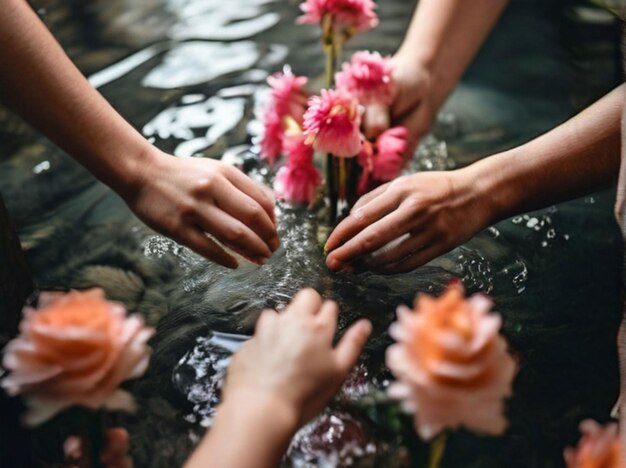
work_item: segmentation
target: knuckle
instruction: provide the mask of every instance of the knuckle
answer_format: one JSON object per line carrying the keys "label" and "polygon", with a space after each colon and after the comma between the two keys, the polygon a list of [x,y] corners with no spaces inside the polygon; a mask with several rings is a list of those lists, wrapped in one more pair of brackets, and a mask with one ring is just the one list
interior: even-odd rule
{"label": "knuckle", "polygon": [[364,237],[362,243],[363,250],[369,250],[375,247],[377,240],[379,236],[379,231],[377,230],[370,230]]}
{"label": "knuckle", "polygon": [[[178,206],[178,211],[183,219],[193,216],[196,212],[196,206],[195,202],[191,199],[187,199],[180,202]],[[182,219],[177,217],[176,220],[182,223]]]}
{"label": "knuckle", "polygon": [[262,210],[260,206],[256,205],[250,205],[248,208],[248,216],[251,221],[260,221],[262,217]]}
{"label": "knuckle", "polygon": [[235,242],[241,240],[244,236],[244,232],[242,228],[240,227],[233,227],[226,230],[225,235],[226,240],[230,242]]}

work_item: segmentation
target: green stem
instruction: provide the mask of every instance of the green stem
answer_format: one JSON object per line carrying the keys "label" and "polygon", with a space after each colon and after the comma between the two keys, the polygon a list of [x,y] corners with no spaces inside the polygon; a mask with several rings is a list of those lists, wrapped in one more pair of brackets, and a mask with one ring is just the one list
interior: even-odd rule
{"label": "green stem", "polygon": [[439,468],[441,464],[445,450],[447,439],[447,433],[443,432],[431,443],[428,465],[427,464],[428,468]]}
{"label": "green stem", "polygon": [[[329,89],[334,85],[334,76],[337,65],[337,48],[335,42],[335,35],[330,16],[326,16],[323,21],[324,23],[323,28],[324,32],[323,43],[323,48],[326,58],[326,68],[325,72],[326,82],[326,88]],[[337,217],[337,206],[338,202],[337,189],[338,178],[335,170],[334,157],[329,153],[326,157],[326,163],[325,168],[327,192],[329,199],[330,208],[329,215],[329,224],[334,223]]]}
{"label": "green stem", "polygon": [[105,418],[105,412],[101,410],[94,412],[90,419],[89,426],[87,430],[87,440],[83,441],[89,446],[90,452],[90,460],[92,468],[104,468],[101,462],[101,455],[104,448],[106,435]]}

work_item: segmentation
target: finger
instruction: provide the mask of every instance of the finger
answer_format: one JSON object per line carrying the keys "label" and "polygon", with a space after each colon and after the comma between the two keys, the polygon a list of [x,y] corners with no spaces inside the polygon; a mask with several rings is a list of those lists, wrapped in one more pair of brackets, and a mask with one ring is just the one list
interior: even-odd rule
{"label": "finger", "polygon": [[446,252],[447,251],[436,244],[428,247],[405,259],[397,263],[389,265],[376,269],[376,272],[384,274],[392,274],[405,273],[413,270],[425,264]]}
{"label": "finger", "polygon": [[355,365],[368,338],[372,330],[372,325],[368,320],[363,319],[352,325],[344,334],[338,343],[335,349],[336,362],[340,372],[344,375],[348,373]]}
{"label": "finger", "polygon": [[263,263],[273,254],[268,246],[259,236],[243,223],[216,207],[209,206],[203,209],[200,209],[195,220],[199,227],[216,238],[221,243],[243,255],[256,263]]}
{"label": "finger", "polygon": [[275,222],[275,217],[274,206],[275,204],[272,192],[260,184],[257,183],[248,177],[239,170],[233,167],[231,171],[228,171],[228,178],[237,188],[259,203],[264,210],[273,222]]}
{"label": "finger", "polygon": [[[375,198],[370,202],[351,212],[349,216],[344,220],[335,228],[326,242],[325,249],[328,253],[332,251],[352,237],[397,208],[398,204],[397,200],[386,192]],[[328,266],[333,269],[331,265]]]}
{"label": "finger", "polygon": [[234,188],[225,193],[221,192],[215,199],[217,206],[227,213],[247,226],[259,236],[267,245],[271,251],[275,251],[279,245],[279,240],[274,221],[260,204],[245,193]]}
{"label": "finger", "polygon": [[322,304],[322,298],[313,288],[307,288],[298,292],[287,308],[288,312],[291,314],[295,314],[305,316],[311,316],[317,314]]}
{"label": "finger", "polygon": [[258,335],[264,333],[272,327],[278,316],[278,314],[275,310],[269,309],[264,309],[259,316],[256,323],[255,328],[255,335]]}
{"label": "finger", "polygon": [[352,213],[357,210],[375,198],[383,193],[388,187],[390,183],[389,182],[382,185],[360,197],[355,204],[351,210]]}
{"label": "finger", "polygon": [[317,315],[318,322],[322,324],[329,335],[329,344],[331,343],[337,326],[337,322],[338,318],[339,310],[338,306],[336,302],[327,300],[322,305]]}
{"label": "finger", "polygon": [[429,230],[413,233],[409,236],[404,238],[396,244],[392,243],[389,247],[381,249],[362,261],[363,265],[368,268],[373,269],[396,263],[424,248],[430,245],[434,234]]}
{"label": "finger", "polygon": [[365,134],[368,139],[373,140],[390,127],[390,122],[389,109],[387,106],[380,104],[374,104],[366,107],[364,115],[364,128]]}
{"label": "finger", "polygon": [[397,210],[368,226],[330,254],[327,259],[327,264],[339,265],[343,266],[352,262],[355,258],[372,253],[401,236],[410,230],[410,224],[412,223],[411,214],[404,211]]}
{"label": "finger", "polygon": [[212,261],[228,268],[235,269],[238,267],[238,263],[236,259],[229,254],[214,241],[208,237],[200,228],[192,227],[179,237],[179,241],[200,255]]}

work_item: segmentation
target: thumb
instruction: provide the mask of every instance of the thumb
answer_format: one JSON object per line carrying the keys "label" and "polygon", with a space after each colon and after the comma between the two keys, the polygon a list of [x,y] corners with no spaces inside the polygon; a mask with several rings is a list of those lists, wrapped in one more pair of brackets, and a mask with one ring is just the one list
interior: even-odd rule
{"label": "thumb", "polygon": [[373,104],[366,107],[364,117],[364,131],[365,135],[368,139],[373,140],[390,127],[390,110],[387,106],[380,104]]}
{"label": "thumb", "polygon": [[338,343],[335,349],[335,355],[337,364],[342,374],[347,374],[356,363],[361,352],[372,330],[372,325],[368,320],[363,319],[352,325],[345,333]]}

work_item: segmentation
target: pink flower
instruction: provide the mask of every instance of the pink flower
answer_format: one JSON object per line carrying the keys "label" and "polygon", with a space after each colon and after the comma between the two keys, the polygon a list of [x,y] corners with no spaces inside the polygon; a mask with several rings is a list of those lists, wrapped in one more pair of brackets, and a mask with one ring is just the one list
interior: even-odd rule
{"label": "pink flower", "polygon": [[402,126],[389,129],[381,134],[377,139],[374,145],[368,142],[365,143],[361,152],[358,157],[358,162],[363,168],[357,189],[360,196],[363,195],[382,183],[390,181],[399,176],[405,161],[403,157],[407,144],[408,130]]}
{"label": "pink flower", "polygon": [[289,138],[287,143],[288,161],[287,165],[280,168],[275,179],[274,188],[277,198],[283,200],[293,203],[304,203],[308,204],[313,201],[318,188],[321,183],[321,177],[318,171],[313,164],[313,149],[310,145],[306,144],[304,137]]}
{"label": "pink flower", "polygon": [[344,63],[341,72],[336,73],[336,83],[338,89],[343,89],[355,95],[362,104],[366,105],[378,103],[388,105],[392,102],[394,89],[392,76],[393,68],[391,57],[382,57],[378,52],[372,53],[364,51],[355,53],[349,63]]}
{"label": "pink flower", "polygon": [[3,365],[10,373],[0,384],[11,395],[23,395],[28,411],[25,417],[26,424],[33,426],[44,422],[65,408],[75,405],[80,405],[93,409],[104,407],[108,409],[132,410],[134,406],[132,396],[118,387],[123,381],[141,376],[148,367],[150,350],[146,343],[155,330],[145,327],[142,317],[136,315],[126,316],[126,309],[121,305],[107,301],[102,290],[95,289],[84,292],[72,292],[65,294],[43,293],[40,297],[40,309],[26,308],[20,328],[20,335],[9,343],[5,350]]}
{"label": "pink flower", "polygon": [[363,139],[359,129],[361,119],[357,100],[346,92],[335,90],[321,90],[321,96],[314,96],[309,99],[309,107],[304,115],[303,128],[307,143],[313,145],[316,150],[340,157],[354,157],[360,152]]}
{"label": "pink flower", "polygon": [[274,164],[283,151],[283,144],[284,134],[290,119],[301,125],[306,107],[307,99],[304,86],[307,82],[307,77],[295,76],[287,66],[282,73],[277,73],[269,77],[267,81],[271,88],[270,98],[262,116],[264,131],[260,144],[261,148],[261,158],[268,160],[270,164]]}
{"label": "pink flower", "polygon": [[475,295],[465,300],[462,285],[454,284],[439,298],[421,294],[416,300],[414,311],[402,306],[398,310],[398,320],[390,328],[390,335],[398,342],[387,349],[386,364],[398,380],[388,388],[390,396],[402,400],[404,410],[416,413],[414,421],[416,430],[423,439],[431,439],[446,428],[457,429],[460,425],[485,434],[501,434],[508,424],[503,414],[503,398],[511,395],[516,365],[507,351],[506,341],[498,334],[502,322],[498,315],[489,313],[492,303],[486,295]]}
{"label": "pink flower", "polygon": [[378,22],[378,17],[374,11],[376,4],[371,0],[306,0],[299,6],[304,14],[298,18],[298,23],[303,24],[321,24],[325,16],[329,15],[335,28],[336,28],[349,37],[353,35],[357,32],[364,32],[377,26]]}
{"label": "pink flower", "polygon": [[309,79],[303,76],[295,76],[287,66],[283,71],[272,75],[266,79],[271,88],[271,95],[273,102],[273,107],[277,114],[284,116],[289,116],[301,124],[302,118],[306,108],[307,98],[304,87]]}
{"label": "pink flower", "polygon": [[264,114],[262,119],[264,128],[263,135],[260,142],[260,154],[261,158],[267,160],[270,165],[274,165],[279,156],[281,155],[283,146],[283,136],[284,130],[281,116],[272,109],[267,109]]}
{"label": "pink flower", "polygon": [[588,419],[581,422],[580,426],[580,430],[583,434],[576,448],[569,447],[565,449],[564,456],[567,468],[620,468],[620,444],[618,434],[618,425],[615,423],[610,423],[603,427],[593,420]]}

